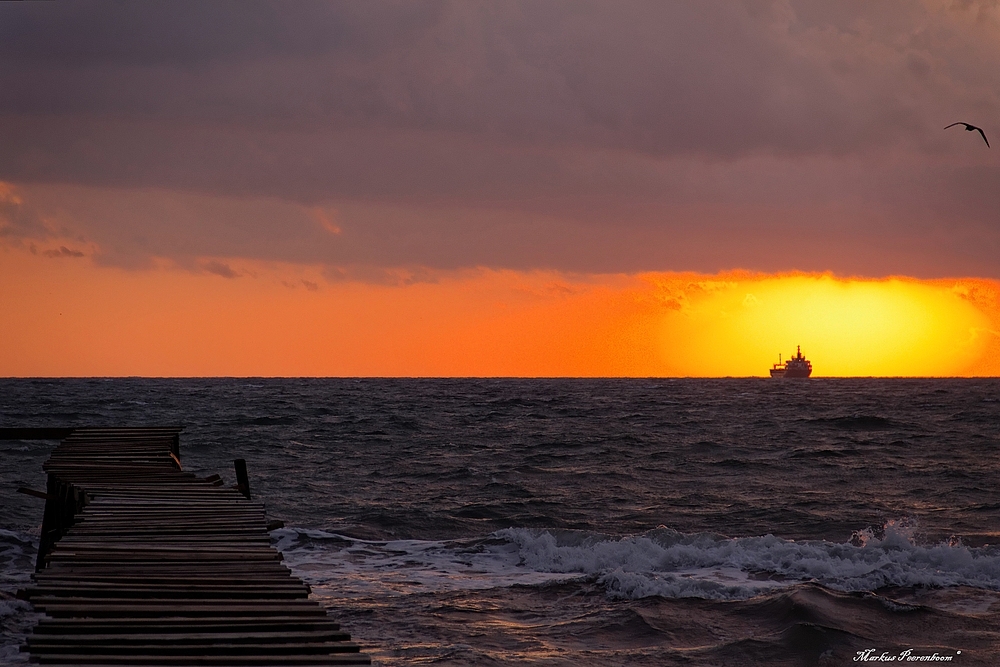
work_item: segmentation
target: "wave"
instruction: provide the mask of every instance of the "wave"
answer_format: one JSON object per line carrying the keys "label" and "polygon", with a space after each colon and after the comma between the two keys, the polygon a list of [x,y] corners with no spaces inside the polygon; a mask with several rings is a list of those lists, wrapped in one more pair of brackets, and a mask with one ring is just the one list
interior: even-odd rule
{"label": "wave", "polygon": [[878,530],[858,531],[851,542],[793,541],[771,535],[734,538],[708,533],[684,534],[663,526],[640,535],[618,536],[582,531],[508,528],[479,539],[448,541],[405,540],[369,541],[321,531],[284,529],[275,533],[277,545],[291,566],[314,585],[352,586],[359,596],[381,589],[400,594],[416,591],[486,588],[520,585],[543,585],[575,579],[602,587],[611,598],[636,599],[652,596],[717,600],[743,600],[793,585],[812,583],[840,592],[871,592],[891,587],[969,587],[1000,592],[1000,549],[993,547],[970,548],[957,543],[917,544],[912,524],[892,520]]}
{"label": "wave", "polygon": [[578,573],[547,572],[522,566],[516,543],[494,536],[464,540],[443,541],[413,540],[371,541],[323,531],[284,528],[272,532],[272,538],[287,564],[319,594],[336,592],[337,597],[391,596],[419,592],[432,592],[499,588],[520,585],[533,586],[580,578]]}
{"label": "wave", "polygon": [[37,538],[30,535],[0,528],[0,664],[28,663],[28,654],[20,652],[20,645],[40,615],[32,611],[30,604],[15,598],[16,591],[30,584],[37,547]]}
{"label": "wave", "polygon": [[903,424],[892,419],[875,415],[857,414],[834,417],[812,418],[806,419],[805,422],[810,425],[830,427],[843,430],[874,431],[909,428],[909,424]]}
{"label": "wave", "polygon": [[276,417],[264,416],[251,419],[249,423],[260,426],[287,425],[294,425],[297,421],[297,417],[293,416],[286,416]]}
{"label": "wave", "polygon": [[773,536],[730,538],[705,533],[685,535],[663,527],[642,535],[616,539],[592,536],[579,543],[561,543],[558,534],[514,528],[499,533],[517,544],[527,566],[553,572],[578,572],[596,575],[612,596],[630,598],[653,596],[722,599],[745,599],[780,586],[810,582],[843,592],[868,592],[888,587],[929,587],[966,586],[1000,591],[1000,550],[993,547],[975,549],[956,544],[919,545],[914,542],[912,526],[892,520],[878,533],[870,530],[860,544],[786,540]]}
{"label": "wave", "polygon": [[10,592],[19,586],[29,583],[37,551],[38,539],[36,535],[4,529],[0,529],[0,591]]}

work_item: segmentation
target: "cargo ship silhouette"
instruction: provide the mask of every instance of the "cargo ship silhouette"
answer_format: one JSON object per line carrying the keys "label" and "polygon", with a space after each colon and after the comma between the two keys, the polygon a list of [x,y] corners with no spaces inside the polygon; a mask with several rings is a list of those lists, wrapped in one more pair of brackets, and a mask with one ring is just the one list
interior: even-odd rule
{"label": "cargo ship silhouette", "polygon": [[801,346],[797,346],[797,355],[782,364],[780,353],[779,355],[779,362],[774,364],[770,370],[771,377],[788,378],[807,378],[811,375],[812,369],[812,364],[801,354]]}

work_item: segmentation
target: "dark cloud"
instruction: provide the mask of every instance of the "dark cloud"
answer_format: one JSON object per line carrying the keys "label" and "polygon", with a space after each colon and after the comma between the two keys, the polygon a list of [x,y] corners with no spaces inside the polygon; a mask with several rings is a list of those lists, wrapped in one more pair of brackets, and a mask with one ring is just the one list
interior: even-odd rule
{"label": "dark cloud", "polygon": [[[98,247],[93,259],[101,264],[133,268],[150,267],[156,258],[168,259],[196,270],[208,270],[228,277],[228,272],[214,264],[207,268],[199,262],[199,258],[244,257],[253,259],[319,263],[331,260],[336,247],[330,242],[337,236],[323,226],[310,209],[277,199],[257,198],[224,198],[154,189],[104,189],[75,186],[27,186],[20,189],[33,214],[74,232]],[[23,234],[24,238],[42,240],[53,235],[46,229],[36,234]]]}
{"label": "dark cloud", "polygon": [[[273,56],[298,56],[335,51],[344,48],[364,48],[364,26],[356,17],[356,8],[347,3],[333,3],[310,0],[278,2],[249,2],[242,0],[219,0],[209,3],[192,0],[176,0],[136,3],[125,0],[69,0],[58,3],[17,3],[3,9],[4,20],[0,27],[0,57],[17,62],[84,68],[94,65],[198,67],[210,62],[249,60]],[[382,28],[398,39],[400,24],[414,22],[425,9],[390,4]]]}
{"label": "dark cloud", "polygon": [[86,256],[82,251],[72,250],[65,246],[61,246],[57,249],[52,249],[43,251],[43,255],[50,258],[78,258]]}
{"label": "dark cloud", "polygon": [[[0,179],[20,184],[48,218],[97,245],[96,261],[139,268],[162,256],[197,269],[199,257],[242,257],[325,264],[331,274],[406,266],[457,267],[474,265],[609,270],[753,268],[935,273],[966,265],[995,275],[1000,265],[980,256],[996,245],[993,225],[1000,185],[993,157],[940,129],[957,118],[986,126],[1000,112],[1000,18],[993,3],[828,2],[824,0],[664,2],[551,2],[181,3],[6,3],[0,11]],[[3,235],[39,239],[48,226],[4,208]],[[309,212],[317,206],[338,211],[337,234]],[[775,236],[786,240],[781,254],[768,249]],[[950,230],[943,246],[935,234]]]}
{"label": "dark cloud", "polygon": [[214,260],[202,263],[201,268],[207,272],[226,278],[230,279],[239,277],[240,274],[232,269],[228,264]]}
{"label": "dark cloud", "polygon": [[[926,84],[936,54],[920,45],[927,13],[908,2],[864,3],[851,12],[823,10],[821,2],[796,3],[792,14],[780,3],[728,1],[607,3],[574,1],[537,3],[137,3],[61,4],[7,8],[0,39],[4,90],[0,112],[8,114],[89,114],[123,119],[188,120],[268,130],[371,126],[467,133],[482,141],[570,142],[664,154],[681,152],[734,155],[760,149],[805,153],[852,150],[893,141],[924,126],[923,109],[945,88]],[[999,79],[988,67],[948,62],[952,77],[982,76],[984,86]],[[977,46],[950,33],[940,37],[941,48]]]}
{"label": "dark cloud", "polygon": [[22,197],[6,184],[0,183],[0,239],[5,238],[9,241],[18,242],[27,239],[43,240],[54,235],[38,212],[29,205],[25,205]]}

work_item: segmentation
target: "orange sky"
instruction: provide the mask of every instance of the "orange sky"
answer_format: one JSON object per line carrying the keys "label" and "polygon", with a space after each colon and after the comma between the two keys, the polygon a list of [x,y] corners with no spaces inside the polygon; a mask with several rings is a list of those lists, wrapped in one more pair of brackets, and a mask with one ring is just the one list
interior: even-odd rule
{"label": "orange sky", "polygon": [[429,273],[416,282],[402,274],[396,284],[326,281],[318,268],[228,260],[241,277],[230,278],[167,267],[133,271],[95,266],[89,259],[0,247],[1,376],[256,376],[764,376],[771,363],[801,345],[819,376],[857,375],[960,376],[1000,374],[998,281],[978,279],[844,279],[825,274],[768,275],[733,272],[711,276],[691,274],[592,275],[480,270]]}
{"label": "orange sky", "polygon": [[186,3],[146,0],[123,13],[115,3],[0,3],[0,245],[0,375],[621,376],[758,376],[800,344],[818,375],[1000,375],[997,341],[1000,285],[1000,5],[994,0],[760,1],[695,3],[624,0],[620,2],[364,3]]}

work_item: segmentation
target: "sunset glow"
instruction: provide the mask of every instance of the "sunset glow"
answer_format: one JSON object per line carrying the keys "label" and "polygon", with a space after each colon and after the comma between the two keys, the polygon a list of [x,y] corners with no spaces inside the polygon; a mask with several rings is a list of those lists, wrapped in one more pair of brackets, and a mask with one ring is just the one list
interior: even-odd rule
{"label": "sunset glow", "polygon": [[842,279],[823,274],[685,274],[595,275],[479,270],[427,273],[421,280],[388,284],[326,281],[318,269],[228,260],[239,278],[165,268],[136,271],[91,266],[86,259],[7,250],[0,264],[3,350],[0,354],[0,374],[9,375],[458,376],[763,376],[781,352],[785,359],[799,344],[813,363],[815,376],[889,375],[894,376],[997,375],[998,283],[984,280]]}
{"label": "sunset glow", "polygon": [[[779,352],[786,359],[800,346],[813,363],[815,376],[940,376],[996,373],[989,363],[995,344],[995,283],[983,281],[920,281],[904,279],[873,280],[837,279],[830,276],[793,275],[789,276],[759,276],[736,281],[711,280],[692,284],[687,290],[696,294],[677,316],[668,317],[664,324],[664,344],[676,372],[685,375],[758,375],[766,370],[761,360],[778,361]],[[972,289],[981,300],[972,301]]]}
{"label": "sunset glow", "polygon": [[677,2],[269,3],[144,3],[125,13],[111,3],[3,3],[0,121],[0,299],[4,308],[0,373],[18,375],[760,376],[800,344],[818,376],[1000,375],[997,349],[1000,210],[1000,10],[995,2],[830,3],[816,0],[690,3]]}

